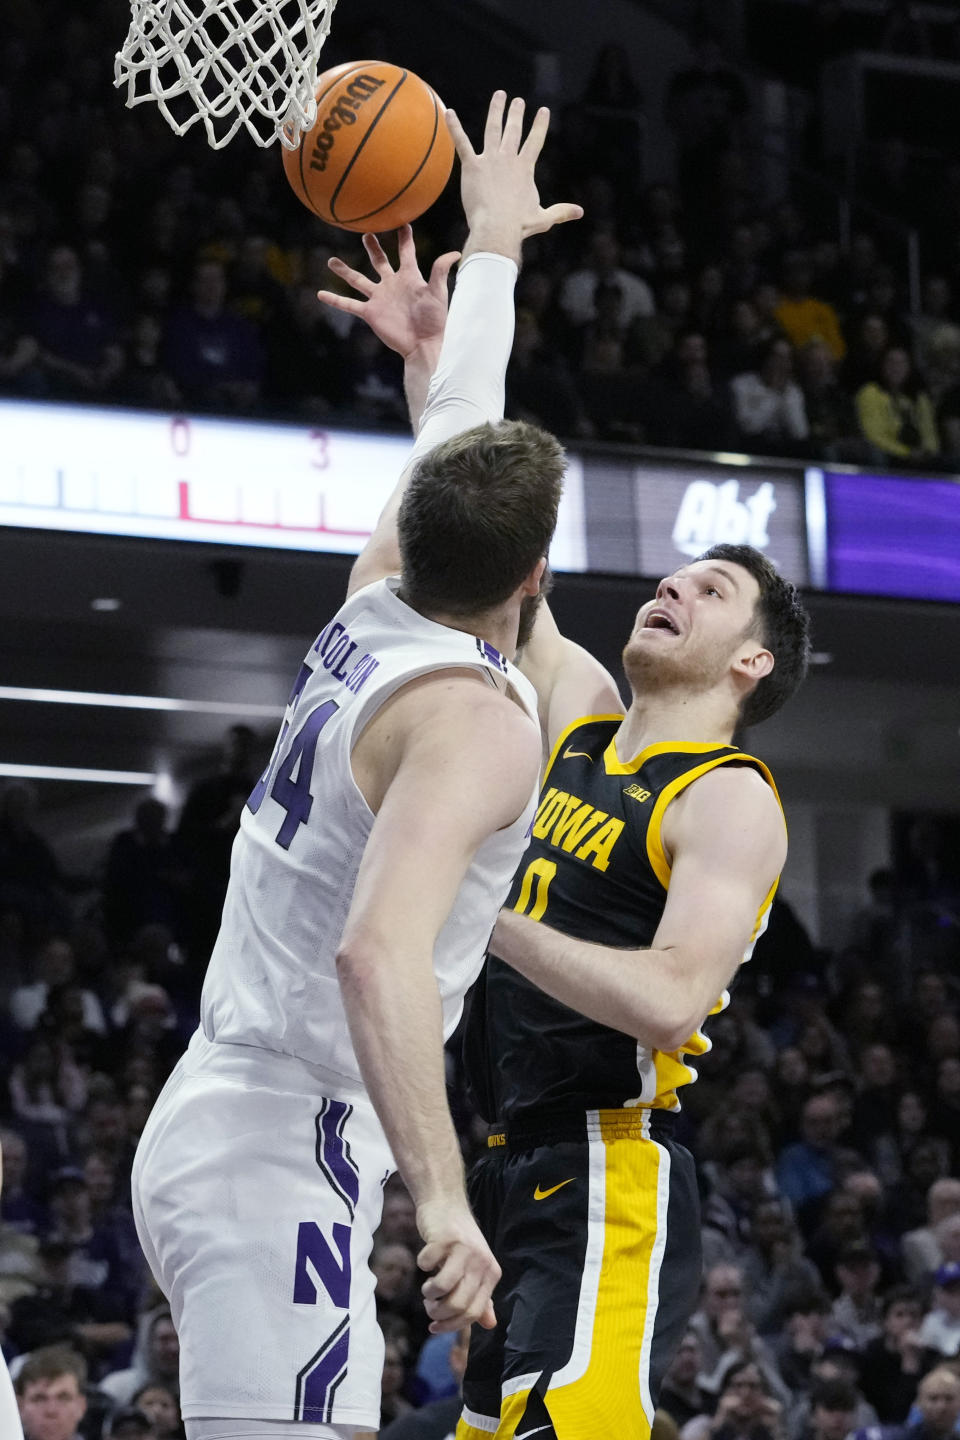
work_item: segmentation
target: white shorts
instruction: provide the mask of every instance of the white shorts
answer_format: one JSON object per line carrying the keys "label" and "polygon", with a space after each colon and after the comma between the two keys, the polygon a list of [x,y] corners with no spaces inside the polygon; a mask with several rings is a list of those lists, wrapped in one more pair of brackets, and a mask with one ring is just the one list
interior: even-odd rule
{"label": "white shorts", "polygon": [[165,1086],[143,1131],[133,1166],[133,1209],[143,1251],[170,1304],[180,1341],[181,1407],[183,1418],[224,1417],[294,1421],[378,1429],[384,1344],[377,1321],[369,1257],[382,1209],[383,1184],[396,1165],[367,1094],[344,1080],[319,1085],[300,1062],[241,1046],[211,1044],[198,1032]]}

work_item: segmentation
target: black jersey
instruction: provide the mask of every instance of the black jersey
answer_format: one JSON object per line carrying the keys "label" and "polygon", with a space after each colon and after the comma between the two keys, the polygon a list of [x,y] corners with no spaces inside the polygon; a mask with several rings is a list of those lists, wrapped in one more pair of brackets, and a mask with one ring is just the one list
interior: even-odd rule
{"label": "black jersey", "polygon": [[[670,801],[701,775],[723,764],[750,765],[775,788],[765,764],[730,745],[675,743],[652,744],[627,763],[619,760],[613,740],[623,716],[579,719],[560,736],[548,765],[530,842],[505,904],[574,938],[621,948],[649,947],[663,915],[671,870],[660,838],[663,816]],[[576,1108],[603,1109],[633,1104],[669,1109],[679,1108],[676,1090],[696,1077],[689,1062],[710,1047],[699,1030],[676,1052],[649,1051],[628,1036],[587,1018],[548,995],[492,955],[472,992],[465,1036],[466,1073],[477,1105],[486,1120],[517,1118],[528,1112]],[[775,884],[759,913],[747,957],[766,923]],[[723,1008],[729,999],[725,991],[711,1013]]]}

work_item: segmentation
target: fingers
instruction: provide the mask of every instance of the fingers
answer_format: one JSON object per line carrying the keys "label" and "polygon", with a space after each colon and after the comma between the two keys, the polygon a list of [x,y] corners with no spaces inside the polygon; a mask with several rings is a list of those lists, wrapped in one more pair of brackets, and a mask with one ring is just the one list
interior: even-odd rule
{"label": "fingers", "polygon": [[333,292],[321,290],[317,292],[317,298],[324,304],[348,314],[355,316],[362,317],[365,309],[365,302]]}
{"label": "fingers", "polygon": [[529,132],[521,148],[520,154],[534,164],[541,152],[549,129],[550,117],[550,110],[545,106],[539,108],[536,113]]}
{"label": "fingers", "polygon": [[578,220],[583,216],[583,207],[570,203],[558,203],[542,211],[538,217],[535,228],[531,228],[530,233],[543,233],[560,224]]}
{"label": "fingers", "polygon": [[450,108],[445,113],[446,122],[458,156],[462,165],[476,158],[476,153],[455,112]]}
{"label": "fingers", "polygon": [[449,252],[437,258],[434,262],[431,270],[428,284],[431,290],[441,295],[445,294],[449,273],[452,267],[460,258],[460,251],[456,252]]}
{"label": "fingers", "polygon": [[520,97],[515,97],[510,104],[500,140],[500,147],[513,155],[519,152],[525,112],[525,101]]}
{"label": "fingers", "polygon": [[506,92],[502,90],[496,90],[493,95],[489,104],[484,133],[484,151],[491,151],[499,147],[503,132],[503,121],[506,104]]}
{"label": "fingers", "polygon": [[[355,270],[337,257],[331,257],[328,261],[328,268],[339,278],[363,295],[369,297],[376,287],[374,283],[370,278]],[[364,242],[369,237],[364,236]],[[330,292],[321,292],[325,295]]]}
{"label": "fingers", "polygon": [[407,224],[399,228],[397,233],[398,241],[398,250],[399,268],[409,265],[416,266],[416,249],[411,225]]}
{"label": "fingers", "polygon": [[363,245],[371,264],[378,275],[382,276],[387,273],[392,273],[392,267],[376,235],[371,233],[365,233],[362,238]]}

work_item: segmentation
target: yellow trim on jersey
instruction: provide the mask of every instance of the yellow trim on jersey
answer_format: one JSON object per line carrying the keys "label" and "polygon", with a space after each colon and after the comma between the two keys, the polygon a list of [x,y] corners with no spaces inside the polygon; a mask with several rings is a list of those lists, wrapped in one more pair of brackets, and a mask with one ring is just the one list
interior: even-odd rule
{"label": "yellow trim on jersey", "polygon": [[646,747],[630,760],[624,762],[619,759],[616,749],[616,736],[611,739],[603,757],[607,775],[624,775],[636,773],[647,760],[658,754],[675,753],[703,754],[713,751],[730,743],[722,740],[710,743],[688,742],[657,742]]}
{"label": "yellow trim on jersey", "polygon": [[[696,779],[721,765],[734,762],[747,763],[758,768],[772,790],[782,815],[783,809],[779,794],[768,767],[761,761],[734,748],[732,753],[716,757],[711,761],[688,770],[664,787],[659,794],[649,821],[646,838],[647,857],[654,873],[664,889],[668,888],[672,868],[666,858],[662,842],[662,820],[669,803]],[[676,745],[650,748],[653,749],[682,751],[697,749],[700,753],[717,747],[713,746],[703,746],[693,747]]]}
{"label": "yellow trim on jersey", "polygon": [[548,1387],[544,1400],[559,1440],[582,1440],[586,1437],[623,1435],[642,1440],[649,1436],[652,1417],[645,1413],[640,1377],[643,1342],[652,1340],[652,1308],[656,1302],[656,1285],[651,1286],[651,1271],[656,1259],[658,1208],[662,1166],[667,1163],[660,1146],[623,1128],[621,1112],[599,1111],[599,1129],[604,1151],[603,1215],[603,1252],[592,1317],[588,1363],[580,1377],[567,1383]]}
{"label": "yellow trim on jersey", "polygon": [[614,720],[621,722],[625,718],[624,713],[582,716],[569,723],[560,733],[553,747],[541,781],[541,789],[545,784],[552,768],[557,759],[561,748],[575,730],[582,726],[602,721],[610,721]]}

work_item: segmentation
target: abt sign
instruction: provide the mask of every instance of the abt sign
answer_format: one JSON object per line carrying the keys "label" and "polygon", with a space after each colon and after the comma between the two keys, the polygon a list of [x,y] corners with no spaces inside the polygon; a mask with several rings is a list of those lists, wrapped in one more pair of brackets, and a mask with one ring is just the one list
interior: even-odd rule
{"label": "abt sign", "polygon": [[805,506],[802,474],[756,467],[737,471],[731,467],[649,463],[635,468],[636,571],[649,578],[660,578],[716,544],[747,544],[765,553],[785,577],[799,585],[808,583]]}
{"label": "abt sign", "polygon": [[689,483],[684,492],[673,528],[672,537],[675,548],[684,555],[695,557],[714,544],[746,544],[765,552],[770,544],[769,522],[777,506],[775,485],[767,480],[741,496],[741,482],[735,478],[717,483],[702,479]]}

